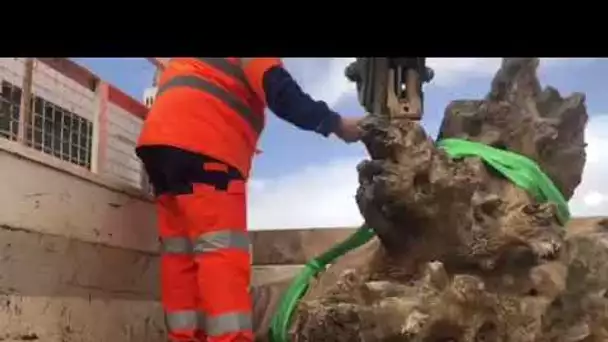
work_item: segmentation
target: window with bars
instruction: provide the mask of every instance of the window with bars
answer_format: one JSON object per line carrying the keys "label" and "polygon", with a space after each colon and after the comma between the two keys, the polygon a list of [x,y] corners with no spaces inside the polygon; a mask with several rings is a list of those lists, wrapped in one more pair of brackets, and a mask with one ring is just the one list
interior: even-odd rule
{"label": "window with bars", "polygon": [[92,122],[66,109],[38,96],[34,96],[32,103],[32,125],[28,125],[26,140],[28,145],[33,148],[61,159],[83,167],[90,168],[91,164],[92,136],[93,126]]}
{"label": "window with bars", "polygon": [[[30,147],[58,158],[89,169],[91,165],[92,135],[93,127],[92,122],[66,109],[38,96],[33,96],[32,103],[31,124],[26,124],[26,144]],[[6,81],[2,81],[2,91],[0,95],[0,137],[12,140],[17,140],[19,124],[20,107],[22,92],[21,88]]]}
{"label": "window with bars", "polygon": [[6,81],[2,81],[1,84],[2,89],[0,95],[0,137],[12,140],[17,140],[19,121],[19,117],[22,89]]}

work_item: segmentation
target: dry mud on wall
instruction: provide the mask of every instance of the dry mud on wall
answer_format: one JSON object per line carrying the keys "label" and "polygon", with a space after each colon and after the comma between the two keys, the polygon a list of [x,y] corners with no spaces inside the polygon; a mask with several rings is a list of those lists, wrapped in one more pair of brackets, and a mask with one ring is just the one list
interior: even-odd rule
{"label": "dry mud on wall", "polygon": [[4,142],[0,143],[0,179],[5,180],[0,197],[0,274],[0,341],[89,342],[141,341],[164,342],[163,321],[158,301],[157,258],[152,252],[155,248],[154,220],[151,204],[131,190],[123,189],[63,164],[17,145]]}
{"label": "dry mud on wall", "polygon": [[23,231],[2,227],[0,233],[0,341],[47,341],[52,342],[83,341],[164,341],[164,330],[160,308],[157,301],[157,267],[155,259],[143,253],[89,243],[67,238]]}

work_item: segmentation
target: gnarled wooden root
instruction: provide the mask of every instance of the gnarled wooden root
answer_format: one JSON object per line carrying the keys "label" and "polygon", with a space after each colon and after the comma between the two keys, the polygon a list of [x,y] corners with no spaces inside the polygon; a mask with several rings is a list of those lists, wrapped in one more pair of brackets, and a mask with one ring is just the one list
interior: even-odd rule
{"label": "gnarled wooden root", "polygon": [[[453,160],[437,147],[417,122],[374,115],[363,124],[364,140],[372,159],[359,164],[360,183],[357,198],[361,213],[378,234],[378,240],[367,247],[374,251],[360,258],[356,270],[345,272],[336,284],[320,281],[301,304],[292,328],[293,341],[603,341],[607,338],[608,308],[605,296],[608,285],[608,270],[604,263],[608,254],[608,233],[601,221],[579,221],[578,233],[567,234],[557,222],[555,205],[538,203],[523,189],[517,187],[476,158]],[[536,161],[569,200],[580,180],[584,161],[584,132],[587,116],[582,93],[563,99],[554,88],[541,89],[536,74],[538,59],[505,59],[494,79],[489,95],[483,101],[455,101],[447,108],[440,138],[462,138],[517,152]],[[333,277],[342,269],[339,262],[324,277]]]}

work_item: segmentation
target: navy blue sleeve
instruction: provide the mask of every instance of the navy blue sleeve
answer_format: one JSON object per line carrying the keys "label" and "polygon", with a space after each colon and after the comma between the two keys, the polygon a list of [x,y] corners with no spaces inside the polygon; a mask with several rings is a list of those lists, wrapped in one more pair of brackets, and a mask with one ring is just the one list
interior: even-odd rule
{"label": "navy blue sleeve", "polygon": [[335,132],[339,125],[341,119],[340,115],[330,109],[326,103],[322,101],[316,101],[303,91],[287,70],[279,66],[271,68],[265,72],[263,79],[263,85],[266,96],[268,108],[274,112],[278,117],[304,130],[313,131],[325,136]]}

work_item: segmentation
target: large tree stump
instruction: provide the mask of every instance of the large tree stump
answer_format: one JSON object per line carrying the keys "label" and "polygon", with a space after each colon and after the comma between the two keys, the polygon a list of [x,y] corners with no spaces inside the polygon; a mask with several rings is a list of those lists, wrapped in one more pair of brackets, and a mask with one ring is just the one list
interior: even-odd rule
{"label": "large tree stump", "polygon": [[[555,205],[536,203],[526,191],[515,186],[477,158],[450,159],[427,135],[419,123],[405,119],[389,120],[387,116],[372,115],[364,123],[364,142],[372,159],[359,164],[360,184],[356,198],[362,214],[379,235],[377,239],[333,266],[318,280],[301,304],[292,325],[292,341],[299,341],[510,341],[608,341],[608,262],[608,220],[587,220],[566,230],[558,224]],[[539,59],[505,59],[492,82],[491,90],[485,100],[455,101],[447,107],[439,138],[463,138],[519,153],[536,161],[569,200],[580,180],[585,160],[584,130],[587,118],[583,95],[577,93],[563,99],[555,88],[541,89],[536,73]]]}

